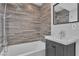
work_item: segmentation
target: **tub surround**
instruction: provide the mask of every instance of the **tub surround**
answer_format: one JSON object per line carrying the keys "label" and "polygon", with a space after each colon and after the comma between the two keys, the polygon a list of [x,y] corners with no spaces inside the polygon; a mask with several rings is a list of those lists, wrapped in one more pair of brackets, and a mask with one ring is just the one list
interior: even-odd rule
{"label": "tub surround", "polygon": [[12,45],[22,43],[30,42],[39,40],[44,39],[44,36],[42,35],[49,34],[50,34],[51,30],[51,10],[50,12],[51,8],[50,10],[50,4],[48,3],[42,4],[42,6],[40,6],[40,7],[30,3],[22,4],[17,4],[11,3],[13,4],[7,4],[6,19],[6,24],[7,22],[6,28],[8,29],[7,33],[8,45]]}
{"label": "tub surround", "polygon": [[40,16],[39,7],[38,7],[35,5],[28,3],[21,4],[13,3],[11,4],[7,4],[7,8],[6,13],[7,11],[6,16],[6,23],[9,25],[5,26],[8,28],[7,34],[8,40],[8,45],[12,45],[22,43],[35,41],[40,40]]}
{"label": "tub surround", "polygon": [[40,24],[41,22],[40,27],[41,29],[40,30],[42,35],[51,35],[51,4],[49,3],[45,3],[41,6],[40,10],[40,14],[41,12],[40,17]]}
{"label": "tub surround", "polygon": [[43,42],[45,42],[45,40],[44,36],[47,35],[51,35],[51,4],[49,3],[45,3],[41,6],[40,11],[40,37]]}

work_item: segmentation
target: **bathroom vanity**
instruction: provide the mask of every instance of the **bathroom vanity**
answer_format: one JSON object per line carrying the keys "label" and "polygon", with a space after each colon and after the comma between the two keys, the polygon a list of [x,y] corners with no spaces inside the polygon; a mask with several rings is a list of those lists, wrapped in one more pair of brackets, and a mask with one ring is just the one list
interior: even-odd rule
{"label": "bathroom vanity", "polygon": [[70,44],[68,45],[64,45],[60,43],[49,40],[46,40],[46,44],[47,42],[46,47],[46,56],[75,56],[75,43]]}
{"label": "bathroom vanity", "polygon": [[[79,20],[78,16],[79,12],[78,13],[79,8],[79,4],[77,3],[56,3],[58,4],[54,4],[53,7],[53,18],[51,16],[51,21],[53,19],[53,22],[51,31],[51,35],[49,36],[45,36],[46,42],[46,56],[76,56],[76,43],[79,38]],[[52,11],[51,12],[52,14]]]}
{"label": "bathroom vanity", "polygon": [[72,23],[60,25],[53,26],[53,32],[52,30],[53,33],[49,36],[45,36],[46,42],[46,55],[49,56],[53,56],[51,55],[56,56],[75,56],[76,54],[76,43],[79,39],[79,22],[74,22],[76,23]]}

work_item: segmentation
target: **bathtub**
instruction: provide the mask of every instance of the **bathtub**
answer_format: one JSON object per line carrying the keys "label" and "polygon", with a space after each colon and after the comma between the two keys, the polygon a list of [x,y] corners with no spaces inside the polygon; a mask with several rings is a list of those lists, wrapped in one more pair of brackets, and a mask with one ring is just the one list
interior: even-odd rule
{"label": "bathtub", "polygon": [[7,56],[44,56],[45,54],[45,43],[41,41],[36,41],[34,42],[26,43],[20,44],[9,46],[8,45],[8,49]]}

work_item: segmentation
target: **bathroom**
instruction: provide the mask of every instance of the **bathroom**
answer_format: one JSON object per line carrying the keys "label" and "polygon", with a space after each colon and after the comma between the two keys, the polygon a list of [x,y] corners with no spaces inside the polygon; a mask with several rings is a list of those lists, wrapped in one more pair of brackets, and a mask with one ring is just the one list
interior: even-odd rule
{"label": "bathroom", "polygon": [[0,37],[0,55],[13,56],[21,56],[19,55],[28,56],[33,56],[35,55],[40,56],[44,56],[45,54],[45,42],[44,38],[45,40],[44,36],[46,35],[50,35],[51,33],[51,4],[49,3],[0,3],[0,34],[1,32]]}
{"label": "bathroom", "polygon": [[79,36],[79,32],[78,29],[79,31],[78,25],[79,27],[79,16],[78,18],[79,12],[79,4],[77,3],[0,3],[0,56],[79,56],[79,39],[78,41]]}

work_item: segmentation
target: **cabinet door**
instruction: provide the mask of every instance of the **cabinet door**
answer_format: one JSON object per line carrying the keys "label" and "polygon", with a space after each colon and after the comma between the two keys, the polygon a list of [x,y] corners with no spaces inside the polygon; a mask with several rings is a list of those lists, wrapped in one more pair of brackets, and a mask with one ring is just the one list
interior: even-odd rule
{"label": "cabinet door", "polygon": [[51,41],[47,40],[46,43],[46,55],[49,56],[63,56],[64,55],[64,51],[62,50],[64,50],[64,46],[58,43]]}
{"label": "cabinet door", "polygon": [[62,45],[62,44],[51,41],[47,40],[46,43],[46,56],[75,56],[75,43],[68,45]]}
{"label": "cabinet door", "polygon": [[75,56],[75,43],[71,44],[67,46],[64,46],[64,56]]}
{"label": "cabinet door", "polygon": [[64,56],[64,46],[61,46],[59,43],[56,47],[56,56]]}
{"label": "cabinet door", "polygon": [[55,46],[52,47],[51,45],[50,47],[46,49],[46,56],[56,56],[56,50]]}
{"label": "cabinet door", "polygon": [[56,47],[53,43],[53,42],[46,40],[46,56],[55,56],[56,54]]}
{"label": "cabinet door", "polygon": [[68,55],[71,56],[75,56],[75,44],[72,44],[68,46]]}

